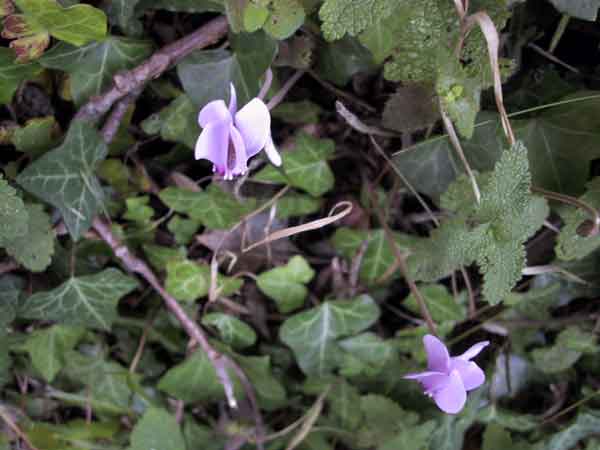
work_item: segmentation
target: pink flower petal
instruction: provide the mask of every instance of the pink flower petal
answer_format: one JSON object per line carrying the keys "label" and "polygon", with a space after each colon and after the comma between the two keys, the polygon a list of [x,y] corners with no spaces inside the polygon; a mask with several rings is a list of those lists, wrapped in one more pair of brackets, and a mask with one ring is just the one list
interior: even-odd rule
{"label": "pink flower petal", "polygon": [[433,393],[434,400],[439,408],[443,411],[449,414],[455,414],[461,411],[466,402],[466,391],[462,382],[458,371],[455,370],[451,372],[448,378],[448,384],[444,387]]}
{"label": "pink flower petal", "polygon": [[432,372],[428,371],[424,372],[412,374],[407,374],[404,378],[417,380],[423,387],[426,394],[431,396],[435,394],[439,390],[444,388],[449,382],[449,377],[447,374],[439,372]]}
{"label": "pink flower petal", "polygon": [[476,356],[488,345],[489,345],[489,341],[483,341],[476,344],[469,348],[466,352],[459,356],[457,356],[457,358],[468,361],[472,359]]}
{"label": "pink flower petal", "polygon": [[229,111],[232,116],[236,115],[237,109],[237,97],[235,87],[233,83],[230,83],[230,92]]}
{"label": "pink flower petal", "polygon": [[235,115],[235,124],[242,136],[246,146],[246,150],[248,158],[252,157],[264,148],[270,136],[270,132],[271,120],[269,111],[266,105],[262,100],[255,98],[238,111]]}
{"label": "pink flower petal", "polygon": [[246,174],[247,169],[247,157],[245,144],[243,139],[238,130],[232,125],[230,127],[230,136],[234,154],[234,161],[229,161],[228,168],[228,172],[232,175],[231,179],[235,176]]}
{"label": "pink flower petal", "polygon": [[427,355],[428,363],[428,369],[432,371],[448,373],[450,358],[447,348],[437,337],[428,334],[424,336],[423,341]]}
{"label": "pink flower petal", "polygon": [[282,162],[281,154],[277,150],[270,135],[265,146],[265,152],[271,163],[277,167],[281,166]]}
{"label": "pink flower petal", "polygon": [[216,170],[220,173],[226,172],[227,164],[227,157],[229,141],[229,134],[230,125],[226,121],[209,123],[202,131],[197,141],[195,148],[195,159],[206,159],[212,161]]}
{"label": "pink flower petal", "polygon": [[199,114],[198,118],[198,122],[201,127],[206,128],[211,122],[231,121],[232,117],[226,106],[224,100],[216,100],[211,102],[210,102],[202,108]]}
{"label": "pink flower petal", "polygon": [[476,363],[457,358],[452,358],[450,364],[451,371],[458,371],[465,389],[468,391],[475,389],[482,385],[485,381],[485,375],[483,371]]}

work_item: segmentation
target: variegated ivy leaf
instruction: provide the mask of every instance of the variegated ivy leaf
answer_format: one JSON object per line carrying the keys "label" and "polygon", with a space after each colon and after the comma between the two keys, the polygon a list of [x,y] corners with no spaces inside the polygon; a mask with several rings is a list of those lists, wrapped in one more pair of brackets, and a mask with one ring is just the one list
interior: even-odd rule
{"label": "variegated ivy leaf", "polygon": [[70,278],[58,287],[49,291],[35,293],[23,303],[21,313],[23,317],[34,319],[49,320],[68,325],[73,325],[110,330],[113,321],[117,316],[117,304],[119,300],[138,286],[137,282],[116,269],[110,268],[96,274]]}
{"label": "variegated ivy leaf", "polygon": [[72,237],[76,240],[90,227],[95,216],[101,208],[103,199],[103,193],[95,174],[98,164],[106,157],[107,151],[106,145],[98,133],[91,125],[81,122],[73,122],[62,145],[42,156],[27,167],[17,178],[17,182],[28,191],[58,208]]}

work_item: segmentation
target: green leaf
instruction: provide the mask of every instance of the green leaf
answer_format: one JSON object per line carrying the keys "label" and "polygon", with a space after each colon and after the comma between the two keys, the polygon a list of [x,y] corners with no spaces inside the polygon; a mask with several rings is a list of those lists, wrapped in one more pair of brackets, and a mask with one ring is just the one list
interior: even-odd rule
{"label": "green leaf", "polygon": [[75,47],[68,44],[60,43],[45,54],[39,61],[41,65],[47,68],[65,71],[70,74],[70,82],[71,92],[76,105],[81,105],[93,95],[98,95],[112,83],[112,77],[118,72],[132,68],[149,56],[152,49],[150,42],[110,36],[100,42],[95,42],[83,47]]}
{"label": "green leaf", "polygon": [[330,41],[342,38],[347,33],[354,36],[373,24],[377,21],[387,18],[394,11],[395,2],[391,0],[326,0],[319,12],[319,16],[323,23],[321,28],[325,38]]}
{"label": "green leaf", "polygon": [[28,166],[17,178],[17,182],[28,191],[58,208],[73,239],[77,240],[91,225],[94,218],[101,208],[103,193],[95,174],[98,164],[106,157],[107,151],[106,145],[98,133],[91,125],[81,122],[74,122],[69,129],[68,133],[62,145],[47,153]]}
{"label": "green leaf", "polygon": [[334,175],[329,166],[327,160],[332,157],[335,149],[334,141],[327,139],[316,139],[302,132],[297,135],[294,150],[282,153],[283,162],[282,166],[285,177],[281,175],[280,171],[272,166],[268,166],[255,176],[255,180],[282,183],[288,182],[292,186],[302,189],[315,197],[319,197],[334,187]]}
{"label": "green leaf", "polygon": [[359,375],[374,376],[378,375],[394,353],[394,349],[389,342],[384,341],[376,335],[368,332],[344,339],[338,342],[344,353],[344,360],[341,364],[340,373],[344,376],[350,377]]}
{"label": "green leaf", "polygon": [[574,365],[584,353],[596,353],[596,339],[593,334],[586,332],[575,326],[570,326],[561,332],[558,336],[555,343],[552,347],[533,349],[532,355],[535,365],[542,371],[546,373],[557,373],[568,369]]}
{"label": "green leaf", "polygon": [[321,199],[301,194],[291,193],[286,195],[277,201],[277,210],[276,214],[279,219],[287,219],[293,217],[310,215],[317,212],[321,207],[322,203]]}
{"label": "green leaf", "polygon": [[[442,284],[431,284],[418,287],[422,295],[434,321],[438,322],[449,321],[459,322],[466,318],[466,314],[465,307],[457,302]],[[403,302],[405,306],[415,313],[419,314],[419,306],[413,294],[410,294],[408,298]]]}
{"label": "green leaf", "polygon": [[590,21],[595,21],[597,17],[600,6],[600,0],[550,0],[557,10],[564,14],[577,18]]}
{"label": "green leaf", "polygon": [[255,390],[258,398],[260,407],[268,411],[275,410],[285,405],[286,401],[286,390],[279,380],[273,375],[269,356],[253,357],[248,357],[234,354],[234,358],[247,375]]}
{"label": "green leaf", "polygon": [[324,78],[340,86],[345,86],[356,73],[373,71],[375,67],[372,56],[366,48],[362,46],[358,39],[348,36],[338,41],[329,43],[319,44],[317,48],[317,64],[316,71]]}
{"label": "green leaf", "polygon": [[406,428],[402,431],[394,438],[384,443],[378,450],[394,450],[398,449],[409,450],[425,450],[429,448],[428,444],[431,439],[432,434],[437,425],[435,421],[431,420],[412,427]]}
{"label": "green leaf", "polygon": [[[384,127],[403,133],[421,130],[433,125],[439,117],[439,112],[432,89],[426,85],[416,84],[407,84],[409,85],[397,87],[395,92],[386,103],[382,118],[382,122]],[[414,176],[402,166],[402,172],[407,172],[405,176],[408,175]]]}
{"label": "green leaf", "polygon": [[[205,264],[201,265],[186,259],[182,260],[174,259],[168,262],[166,267],[167,271],[167,276],[165,284],[166,290],[178,300],[188,302],[192,302],[200,298],[208,295],[210,286],[210,267]],[[236,292],[241,288],[243,281],[240,279],[225,277],[219,274],[217,278],[217,287],[220,291],[221,295],[230,295]]]}
{"label": "green leaf", "polygon": [[574,448],[578,442],[592,435],[597,434],[598,427],[600,426],[600,418],[595,410],[590,412],[579,413],[574,421],[569,426],[558,432],[551,438],[546,443],[543,448],[546,450],[569,450]]}
{"label": "green leaf", "polygon": [[148,205],[150,200],[150,196],[141,196],[137,197],[131,197],[126,199],[126,211],[122,218],[143,224],[150,222],[154,214],[154,209]]}
{"label": "green leaf", "polygon": [[[342,254],[346,259],[351,260],[355,257],[363,242],[368,241],[367,248],[362,258],[359,275],[361,280],[369,285],[375,285],[380,279],[396,261],[395,254],[388,242],[384,229],[373,229],[369,231],[357,230],[342,227],[337,229],[332,239],[332,243],[336,250]],[[398,233],[393,233],[394,238],[401,252],[415,248],[418,244],[418,239],[409,235]],[[400,276],[399,271],[394,276]]]}
{"label": "green leaf", "polygon": [[85,4],[79,4],[67,8],[63,8],[53,0],[15,0],[16,5],[39,26],[55,38],[77,46],[81,46],[91,41],[99,41],[105,37],[107,30],[107,20],[105,15],[101,10]]}
{"label": "green leaf", "polygon": [[476,80],[471,78],[453,53],[445,49],[441,49],[438,53],[438,71],[436,83],[436,91],[441,101],[441,105],[451,119],[456,125],[458,131],[463,137],[467,139],[471,138],[473,134],[476,116],[480,108],[480,102],[481,84]]}
{"label": "green leaf", "polygon": [[276,39],[283,40],[291,36],[303,25],[305,17],[305,13],[301,4],[296,0],[271,0],[269,7],[269,14],[263,26],[264,30],[270,35]]}
{"label": "green leaf", "polygon": [[20,237],[26,234],[28,230],[29,215],[24,203],[18,195],[16,190],[11,187],[6,180],[5,181],[0,173],[0,245],[4,245],[4,242],[9,242],[16,237]]}
{"label": "green leaf", "polygon": [[204,315],[202,319],[202,324],[206,326],[212,326],[216,327],[223,341],[235,349],[242,349],[254,345],[257,338],[256,334],[252,328],[237,318],[231,315],[215,312]]}
{"label": "green leaf", "polygon": [[159,112],[151,115],[141,123],[142,129],[149,134],[160,134],[164,140],[181,143],[192,149],[194,148],[201,131],[197,121],[198,110],[187,95],[183,94],[175,99],[166,107]]}
{"label": "green leaf", "polygon": [[356,334],[371,326],[379,318],[379,309],[377,305],[370,297],[364,295],[353,300],[346,301],[324,302],[322,305],[297,314],[286,320],[280,330],[280,339],[293,350],[297,361],[301,369],[308,375],[322,375],[331,371],[341,363],[341,354],[338,339]]}
{"label": "green leaf", "polygon": [[[559,235],[556,245],[556,253],[559,258],[566,261],[581,259],[593,252],[600,246],[600,236],[581,236],[578,232],[580,226],[587,220],[589,220],[589,214],[580,208],[571,208],[561,214],[564,224]],[[585,194],[579,198],[581,201],[596,209],[600,208],[600,177],[596,177],[587,183],[587,190]]]}
{"label": "green leaf", "polygon": [[49,320],[68,325],[77,325],[110,330],[113,321],[117,316],[117,304],[120,298],[137,288],[137,282],[133,279],[124,275],[117,269],[109,268],[97,274],[71,278],[53,290],[34,294],[23,304],[21,313],[24,317],[32,319]]}
{"label": "green leaf", "polygon": [[363,420],[358,428],[357,437],[357,444],[361,447],[369,448],[381,445],[387,442],[401,432],[406,432],[406,427],[416,425],[419,416],[413,412],[406,412],[395,402],[383,396],[379,395],[369,394],[361,397],[360,408],[363,413]]}
{"label": "green leaf", "polygon": [[241,32],[243,29],[244,10],[248,6],[249,0],[223,0],[228,21],[232,32],[237,33]]}
{"label": "green leaf", "polygon": [[136,17],[135,9],[140,0],[112,0],[109,5],[107,12],[110,23],[117,26],[127,35],[136,37],[142,34],[143,30],[142,24]]}
{"label": "green leaf", "polygon": [[67,352],[71,351],[83,336],[85,331],[84,329],[77,327],[72,327],[61,325],[54,325],[48,328],[34,332],[28,336],[25,342],[24,347],[29,354],[34,367],[44,378],[50,384],[65,364],[65,357]]}
{"label": "green leaf", "polygon": [[131,434],[131,444],[128,450],[185,450],[186,448],[182,432],[176,418],[165,410],[156,408],[150,408],[144,414],[134,428]]}
{"label": "green leaf", "polygon": [[199,200],[192,210],[191,206],[185,211],[194,219],[199,221],[208,228],[213,230],[230,228],[234,225],[246,214],[250,212],[254,209],[255,204],[253,199],[246,199],[246,203],[242,204],[230,193],[222,190],[212,183],[206,190],[198,195]]}
{"label": "green leaf", "polygon": [[18,151],[27,153],[35,157],[54,147],[57,143],[57,132],[59,128],[54,116],[39,118],[34,118],[30,120],[22,127],[15,129],[11,141]]}
{"label": "green leaf", "polygon": [[23,236],[16,237],[11,240],[4,243],[6,252],[28,269],[34,272],[42,272],[50,265],[52,257],[54,253],[54,245],[55,237],[50,218],[44,211],[43,207],[39,205],[26,204],[26,210],[29,217],[27,232]]}
{"label": "green leaf", "polygon": [[290,259],[287,265],[272,269],[259,275],[257,279],[257,286],[264,294],[275,301],[280,312],[284,313],[288,313],[302,306],[307,295],[308,291],[305,285],[311,281],[315,273],[306,260],[301,255],[296,255]]}
{"label": "green leaf", "polygon": [[151,265],[157,270],[161,271],[165,270],[170,261],[179,260],[186,260],[186,251],[184,247],[174,248],[150,244],[144,244],[142,247]]}
{"label": "green leaf", "polygon": [[190,243],[196,233],[201,225],[198,220],[192,219],[186,219],[179,216],[175,216],[168,222],[167,227],[170,232],[173,233],[176,243],[181,244],[186,244]]}
{"label": "green leaf", "polygon": [[455,185],[450,187],[448,195],[442,199],[442,205],[456,207],[458,216],[444,223],[441,227],[433,232],[431,238],[418,248],[414,259],[417,263],[416,272],[418,278],[430,281],[440,278],[459,268],[476,260],[484,276],[483,294],[487,301],[494,304],[503,300],[521,277],[525,262],[523,243],[541,227],[549,211],[546,200],[530,195],[531,181],[528,166],[527,149],[518,141],[511,149],[505,151],[491,174],[480,178],[481,200],[480,205],[475,202],[472,193],[465,194],[459,203],[455,200],[460,192],[467,192],[468,180],[464,177],[458,179]]}
{"label": "green leaf", "polygon": [[503,450],[513,448],[513,444],[510,432],[506,431],[503,427],[492,423],[486,427],[486,429],[483,435],[483,450]]}
{"label": "green leaf", "polygon": [[182,188],[170,186],[160,191],[159,197],[164,204],[176,212],[183,213],[188,213],[196,209],[203,203],[204,197],[201,193],[201,191],[194,191]]}
{"label": "green leaf", "polygon": [[10,103],[14,94],[21,82],[31,79],[37,75],[42,71],[42,67],[36,62],[21,64],[15,63],[15,53],[10,49],[2,47],[0,50],[0,104],[5,104]]}
{"label": "green leaf", "polygon": [[309,100],[300,100],[302,101],[290,102],[284,102],[275,107],[271,112],[272,117],[276,118],[290,124],[306,124],[317,123],[319,120],[319,116],[321,109],[319,106]]}
{"label": "green leaf", "polygon": [[238,107],[240,108],[256,96],[259,91],[259,79],[269,67],[276,53],[276,43],[263,32],[257,32],[250,34],[240,34],[232,38],[233,53],[225,50],[206,50],[193,52],[179,63],[177,67],[177,72],[186,93],[197,108],[201,108],[211,101],[220,99],[228,101],[230,94],[230,83],[234,84],[237,93]]}
{"label": "green leaf", "polygon": [[19,301],[24,285],[23,280],[13,275],[8,274],[0,277],[0,339],[6,334],[6,327],[16,318],[19,305]]}

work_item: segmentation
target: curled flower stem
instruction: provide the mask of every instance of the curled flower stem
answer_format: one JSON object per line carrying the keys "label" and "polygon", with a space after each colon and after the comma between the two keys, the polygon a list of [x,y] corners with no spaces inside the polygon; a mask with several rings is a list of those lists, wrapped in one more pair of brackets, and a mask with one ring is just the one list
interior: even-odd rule
{"label": "curled flower stem", "polygon": [[583,201],[574,197],[551,191],[538,187],[532,186],[530,191],[541,195],[548,199],[558,201],[562,203],[568,204],[585,211],[590,215],[590,220],[592,224],[591,229],[585,234],[588,236],[597,236],[600,231],[600,215],[597,209]]}

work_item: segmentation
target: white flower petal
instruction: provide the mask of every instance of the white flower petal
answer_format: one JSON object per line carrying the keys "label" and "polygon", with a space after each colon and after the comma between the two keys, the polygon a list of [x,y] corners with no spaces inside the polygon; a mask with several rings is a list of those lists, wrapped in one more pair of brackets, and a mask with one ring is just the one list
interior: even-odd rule
{"label": "white flower petal", "polygon": [[235,115],[235,125],[242,137],[244,141],[248,158],[252,157],[263,149],[270,135],[271,118],[270,113],[266,105],[262,100],[255,98],[238,111]]}

